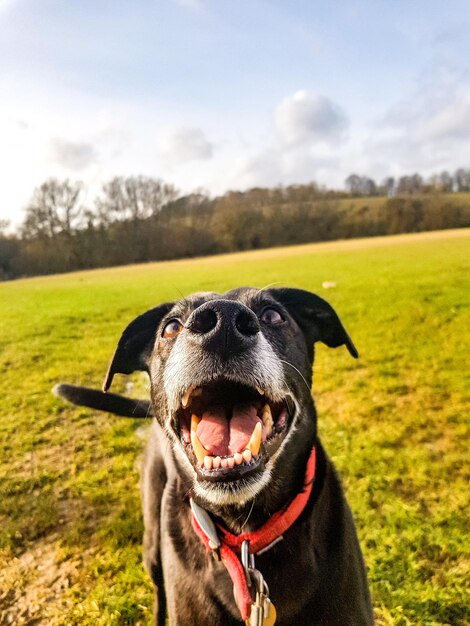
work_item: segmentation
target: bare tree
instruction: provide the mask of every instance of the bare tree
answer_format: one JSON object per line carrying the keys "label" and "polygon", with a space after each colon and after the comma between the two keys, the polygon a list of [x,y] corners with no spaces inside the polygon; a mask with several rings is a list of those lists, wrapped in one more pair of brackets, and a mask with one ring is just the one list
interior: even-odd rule
{"label": "bare tree", "polygon": [[453,184],[454,182],[452,176],[446,171],[444,171],[439,174],[436,174],[430,177],[429,182],[434,189],[441,192],[448,193],[453,192]]}
{"label": "bare tree", "polygon": [[351,174],[345,181],[345,185],[350,194],[355,195],[360,195],[361,191],[361,177],[355,174]]}
{"label": "bare tree", "polygon": [[34,190],[32,199],[26,208],[26,214],[22,229],[22,234],[26,239],[37,237],[53,238],[61,233],[72,234],[75,229],[79,227],[82,208],[80,201],[80,197],[83,187],[82,182],[59,181],[51,177],[39,187]]}
{"label": "bare tree", "polygon": [[164,206],[177,198],[178,192],[172,185],[166,184],[160,180],[149,177],[140,176],[132,177],[115,177],[103,186],[101,197],[96,200],[96,204],[100,220],[105,223],[116,221],[135,221],[153,216],[159,213]]}
{"label": "bare tree", "polygon": [[423,191],[423,178],[418,174],[416,173],[412,175],[403,176],[399,178],[396,188],[397,193],[403,195],[409,195]]}
{"label": "bare tree", "polygon": [[367,196],[371,196],[376,195],[377,191],[377,186],[374,180],[370,178],[366,177],[362,177],[361,180],[361,195]]}
{"label": "bare tree", "polygon": [[375,181],[371,178],[365,176],[361,176],[354,174],[352,174],[346,179],[345,184],[347,189],[351,195],[364,196],[372,196],[377,194],[378,189]]}
{"label": "bare tree", "polygon": [[470,192],[470,169],[459,168],[455,173],[454,176],[455,190],[458,192]]}
{"label": "bare tree", "polygon": [[395,193],[396,185],[394,177],[386,177],[382,183],[382,187],[384,188],[385,192],[388,197],[393,197],[394,193]]}

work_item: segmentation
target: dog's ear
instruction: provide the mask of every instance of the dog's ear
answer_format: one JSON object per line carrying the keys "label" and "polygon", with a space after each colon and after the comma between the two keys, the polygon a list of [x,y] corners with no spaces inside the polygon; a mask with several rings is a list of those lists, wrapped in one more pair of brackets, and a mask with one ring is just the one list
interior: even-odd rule
{"label": "dog's ear", "polygon": [[112,383],[114,375],[117,373],[129,374],[137,370],[148,371],[148,364],[152,351],[155,340],[155,336],[156,330],[164,316],[170,311],[175,303],[164,303],[154,308],[139,316],[128,325],[122,334],[108,369],[103,385],[103,391],[107,391],[110,387]]}
{"label": "dog's ear", "polygon": [[277,288],[268,290],[270,294],[286,308],[302,329],[310,346],[318,340],[333,348],[345,345],[352,356],[358,358],[358,352],[335,311],[328,302],[317,295],[305,290],[289,288]]}

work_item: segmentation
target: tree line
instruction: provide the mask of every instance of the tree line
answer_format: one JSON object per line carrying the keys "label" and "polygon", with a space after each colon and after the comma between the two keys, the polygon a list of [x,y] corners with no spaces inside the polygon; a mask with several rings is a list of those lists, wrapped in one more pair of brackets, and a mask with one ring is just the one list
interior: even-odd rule
{"label": "tree line", "polygon": [[197,256],[282,245],[347,238],[470,226],[470,199],[462,195],[457,203],[455,193],[470,192],[470,171],[461,168],[452,175],[444,171],[425,180],[418,174],[386,179],[380,185],[370,178],[353,174],[345,180],[346,191],[330,190],[313,183],[270,188],[254,188],[244,192],[231,191],[213,199],[203,191],[182,195],[175,187],[155,178],[140,176],[116,177],[104,184],[98,196],[88,205],[85,187],[82,183],[49,179],[35,189],[18,232],[9,236],[5,232],[6,223],[0,225],[0,280],[33,275],[54,273],[124,264]]}

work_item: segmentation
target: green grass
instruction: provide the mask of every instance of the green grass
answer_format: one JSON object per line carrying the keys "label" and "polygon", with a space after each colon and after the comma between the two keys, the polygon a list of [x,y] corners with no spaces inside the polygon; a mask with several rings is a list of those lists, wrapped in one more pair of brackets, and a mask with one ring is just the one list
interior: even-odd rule
{"label": "green grass", "polygon": [[[465,591],[469,573],[468,508],[468,422],[464,419],[469,387],[468,349],[470,230],[303,246],[220,257],[102,270],[0,284],[0,365],[2,392],[0,427],[0,618],[21,625],[36,617],[40,623],[98,625],[151,624],[152,588],[141,564],[141,533],[138,460],[143,448],[142,422],[101,414],[62,403],[49,392],[58,380],[99,386],[121,330],[135,315],[160,302],[202,289],[222,291],[241,284],[263,285],[278,282],[310,289],[326,297],[336,307],[362,355],[359,361],[352,360],[345,349],[318,347],[314,383],[322,439],[341,473],[355,517],[368,567],[378,625],[466,625],[469,598]],[[136,375],[133,394],[145,394],[145,381]],[[337,281],[337,287],[327,291],[321,287],[323,281]]]}

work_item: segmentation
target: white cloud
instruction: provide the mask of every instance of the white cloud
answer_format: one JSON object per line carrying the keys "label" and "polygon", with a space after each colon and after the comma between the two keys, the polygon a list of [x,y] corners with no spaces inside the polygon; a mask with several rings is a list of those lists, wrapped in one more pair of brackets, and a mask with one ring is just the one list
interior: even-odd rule
{"label": "white cloud", "polygon": [[385,165],[380,168],[380,173],[398,175],[417,171],[426,176],[442,170],[454,170],[460,166],[468,167],[469,162],[470,118],[470,90],[468,86],[468,75],[455,74],[447,68],[434,68],[433,72],[427,73],[422,80],[418,81],[416,90],[391,107],[388,113],[378,121],[370,136],[364,140],[362,149],[366,166],[368,165],[370,175],[374,175],[379,159]]}
{"label": "white cloud", "polygon": [[460,100],[448,102],[442,108],[435,111],[417,124],[415,134],[417,139],[424,141],[444,141],[448,139],[466,141],[470,136],[470,97],[465,100]]}
{"label": "white cloud", "polygon": [[325,96],[309,93],[302,90],[284,99],[275,111],[274,118],[276,127],[282,140],[288,144],[309,144],[320,143],[335,144],[344,139],[345,132],[348,126],[348,121],[342,109]]}
{"label": "white cloud", "polygon": [[257,186],[273,186],[281,184],[286,185],[300,183],[316,182],[330,180],[333,173],[338,171],[339,159],[337,155],[333,154],[316,155],[310,150],[303,148],[284,149],[280,146],[274,146],[256,154],[240,158],[230,174],[232,188],[244,189]]}
{"label": "white cloud", "polygon": [[97,160],[97,155],[94,146],[90,143],[72,142],[56,138],[51,141],[50,152],[52,161],[61,165],[66,169],[74,171],[79,171],[85,169]]}
{"label": "white cloud", "polygon": [[277,106],[273,113],[275,131],[267,141],[268,145],[238,158],[229,175],[231,186],[243,189],[256,186],[270,186],[281,184],[307,183],[312,181],[338,184],[338,177],[341,155],[347,148],[345,133],[349,123],[342,109],[325,96],[299,91],[286,98]]}
{"label": "white cloud", "polygon": [[213,146],[207,139],[202,130],[197,128],[179,128],[171,131],[161,138],[160,144],[162,156],[175,164],[191,161],[209,160],[213,154]]}

